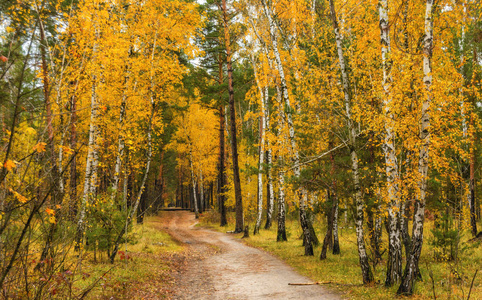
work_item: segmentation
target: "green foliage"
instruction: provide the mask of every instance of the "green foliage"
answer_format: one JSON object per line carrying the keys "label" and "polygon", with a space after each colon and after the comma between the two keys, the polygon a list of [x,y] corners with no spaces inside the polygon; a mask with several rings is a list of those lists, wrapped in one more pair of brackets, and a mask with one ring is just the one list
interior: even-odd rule
{"label": "green foliage", "polygon": [[[100,202],[92,208],[91,214],[92,222],[89,223],[89,227],[86,233],[87,241],[87,248],[90,250],[106,251],[109,253],[114,244],[117,237],[126,225],[126,212],[122,210],[122,211],[110,203]],[[126,241],[126,235],[123,236],[121,243]]]}
{"label": "green foliage", "polygon": [[433,248],[434,259],[438,261],[449,261],[456,260],[458,255],[460,240],[460,234],[458,228],[454,228],[454,221],[452,215],[446,212],[444,212],[441,216],[436,222],[436,224],[432,230],[431,230],[433,237],[427,241]]}

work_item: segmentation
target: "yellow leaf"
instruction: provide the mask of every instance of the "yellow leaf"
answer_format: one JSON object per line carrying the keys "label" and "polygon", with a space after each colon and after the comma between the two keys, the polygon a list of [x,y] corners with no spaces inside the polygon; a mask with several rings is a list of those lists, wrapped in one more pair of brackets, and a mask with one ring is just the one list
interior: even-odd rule
{"label": "yellow leaf", "polygon": [[34,146],[33,150],[39,152],[37,153],[45,152],[46,150],[45,145],[46,147],[46,143],[42,142],[39,142],[38,144]]}
{"label": "yellow leaf", "polygon": [[11,160],[7,160],[4,165],[4,166],[8,171],[12,171],[12,169],[16,167],[16,163],[15,162]]}
{"label": "yellow leaf", "polygon": [[28,201],[28,199],[27,198],[23,196],[19,193],[10,188],[9,187],[9,191],[13,193],[19,202],[24,203]]}
{"label": "yellow leaf", "polygon": [[55,216],[50,216],[48,220],[49,220],[50,223],[55,224],[56,223],[56,219]]}
{"label": "yellow leaf", "polygon": [[70,154],[74,153],[74,150],[69,147],[66,146],[62,146],[62,150],[66,155],[70,155]]}

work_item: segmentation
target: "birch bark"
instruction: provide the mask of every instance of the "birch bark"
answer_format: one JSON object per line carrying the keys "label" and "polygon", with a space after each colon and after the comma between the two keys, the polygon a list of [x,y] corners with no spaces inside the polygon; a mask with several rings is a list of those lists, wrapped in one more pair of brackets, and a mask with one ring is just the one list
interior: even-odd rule
{"label": "birch bark", "polygon": [[200,205],[199,209],[200,213],[203,213],[205,208],[205,204],[204,187],[204,182],[203,178],[202,165],[200,168],[200,184],[199,188],[200,192]]}
{"label": "birch bark", "polygon": [[191,174],[192,185],[194,201],[194,206],[195,218],[198,219],[199,217],[199,212],[197,198],[196,186],[197,184],[195,177],[193,163],[192,149],[192,145],[190,141],[189,143],[189,159]]}
{"label": "birch bark", "polygon": [[361,191],[359,175],[358,158],[355,146],[356,138],[356,129],[352,119],[351,104],[351,92],[347,69],[345,62],[342,45],[342,37],[340,33],[333,0],[329,0],[330,4],[330,10],[336,41],[337,51],[340,68],[341,71],[344,94],[345,110],[349,135],[349,141],[348,141],[350,152],[352,167],[352,173],[355,192],[355,200],[356,212],[355,219],[357,243],[360,265],[362,271],[363,283],[366,284],[372,283],[374,279],[369,263],[365,245],[363,224],[364,212],[364,204]]}
{"label": "birch bark", "polygon": [[[83,194],[80,207],[79,218],[77,224],[77,250],[82,245],[84,236],[86,212],[88,202],[92,202],[95,195],[97,180],[98,154],[98,146],[97,142],[99,131],[97,123],[98,123],[98,101],[96,91],[96,86],[97,76],[92,74],[91,101],[91,109],[89,131],[89,135],[88,150],[86,164]],[[95,61],[97,49],[97,45],[94,43],[93,50],[93,56],[92,61]]]}
{"label": "birch bark", "polygon": [[[285,193],[284,189],[285,187],[283,167],[284,167],[283,146],[283,142],[284,138],[280,137],[278,140],[278,190],[278,223],[277,238],[277,242],[287,241],[286,228],[286,206]],[[283,133],[284,127],[284,119],[285,119],[283,110],[279,108],[279,117],[280,121],[279,126],[279,131]],[[276,86],[277,94],[277,100],[280,107],[282,106],[281,91],[277,82]]]}
{"label": "birch bark", "polygon": [[262,213],[263,203],[263,169],[265,150],[265,105],[263,89],[260,84],[257,71],[256,63],[252,57],[252,61],[256,83],[258,87],[260,95],[260,100],[262,115],[259,119],[259,150],[258,173],[257,177],[258,182],[257,205],[257,217],[255,226],[253,234],[256,235],[259,231],[261,224]]}
{"label": "birch bark", "polygon": [[402,270],[402,257],[400,231],[400,201],[398,164],[395,145],[395,135],[393,131],[393,122],[394,116],[391,110],[392,102],[391,86],[392,80],[391,71],[392,63],[391,54],[388,0],[379,0],[379,20],[381,43],[381,52],[383,75],[383,80],[382,85],[384,92],[383,100],[384,122],[385,130],[383,148],[385,160],[385,170],[387,178],[388,204],[388,221],[389,247],[385,286],[389,287],[400,281]]}
{"label": "birch bark", "polygon": [[420,138],[422,142],[419,153],[419,159],[418,166],[420,179],[418,184],[419,192],[415,201],[415,208],[412,232],[412,245],[403,276],[402,281],[396,294],[402,294],[409,295],[413,294],[413,289],[414,283],[417,277],[418,265],[423,243],[424,216],[427,184],[430,138],[430,105],[433,99],[432,90],[432,69],[431,65],[433,44],[433,8],[434,0],[427,0],[425,12],[425,34],[423,42],[423,80],[425,87],[425,98],[422,104],[420,127]]}
{"label": "birch bark", "polygon": [[[274,208],[274,192],[273,188],[272,167],[272,151],[270,145],[269,132],[270,134],[270,123],[269,96],[268,78],[265,79],[267,84],[263,87],[264,93],[262,91],[260,86],[258,85],[261,94],[263,94],[263,98],[260,100],[264,101],[264,109],[262,112],[264,116],[264,121],[265,143],[268,150],[266,151],[267,169],[267,209],[267,216],[266,220],[265,229],[270,229],[272,222],[272,216]],[[269,54],[266,44],[258,33],[255,25],[252,18],[249,19],[255,34],[258,39],[262,49],[268,61],[270,68],[272,68],[272,61]],[[253,66],[255,66],[255,63],[253,59]]]}
{"label": "birch bark", "polygon": [[126,107],[127,103],[126,100],[127,96],[126,91],[127,90],[128,74],[124,79],[124,92],[122,96],[119,117],[119,131],[118,144],[116,158],[116,162],[114,172],[112,187],[112,192],[111,197],[115,199],[116,198],[120,179],[122,164],[122,160],[124,155],[125,141],[123,135],[124,121],[126,113]]}
{"label": "birch bark", "polygon": [[268,88],[266,85],[265,89],[264,100],[265,101],[264,108],[265,109],[264,114],[264,128],[266,140],[266,146],[269,149],[266,151],[267,169],[267,202],[267,216],[266,220],[265,229],[271,229],[273,211],[274,209],[274,192],[273,188],[272,167],[272,151],[270,145],[269,132],[270,134],[270,120],[269,101],[269,97]]}
{"label": "birch bark", "polygon": [[[293,153],[293,157],[292,159],[295,166],[293,170],[295,178],[300,178],[301,172],[299,152],[297,147],[295,131],[291,111],[292,111],[288,89],[280,54],[278,46],[278,35],[276,31],[276,25],[273,19],[271,10],[265,0],[262,0],[263,8],[268,20],[270,33],[276,64],[280,79],[280,84],[281,94],[283,98],[287,127],[288,125],[289,139]],[[300,221],[304,237],[305,251],[305,255],[313,255],[313,240],[312,233],[310,229],[310,222],[307,215],[306,208],[306,190],[301,186],[296,192],[299,199],[300,215]]]}

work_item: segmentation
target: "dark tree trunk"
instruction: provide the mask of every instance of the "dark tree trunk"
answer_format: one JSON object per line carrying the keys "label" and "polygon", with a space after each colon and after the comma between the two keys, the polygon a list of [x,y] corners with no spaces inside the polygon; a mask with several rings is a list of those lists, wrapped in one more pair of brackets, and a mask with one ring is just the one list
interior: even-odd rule
{"label": "dark tree trunk", "polygon": [[328,202],[326,206],[327,224],[327,231],[325,237],[323,241],[322,250],[320,256],[320,260],[323,260],[327,258],[326,253],[328,248],[332,249],[333,247],[333,223],[336,207],[336,202],[335,197],[336,197],[333,193],[328,190]]}
{"label": "dark tree trunk", "polygon": [[214,182],[211,182],[210,187],[210,196],[209,209],[212,209],[214,206]]}
{"label": "dark tree trunk", "polygon": [[[330,156],[331,168],[332,183],[332,187],[333,209],[333,221],[332,219],[333,227],[333,254],[336,255],[340,254],[340,248],[338,234],[338,209],[339,207],[337,189],[337,182],[335,178],[336,170],[336,166],[335,161],[334,154],[335,153],[331,152]],[[330,146],[333,147],[333,144]]]}
{"label": "dark tree trunk", "polygon": [[[478,232],[477,229],[476,214],[476,210],[475,187],[475,152],[472,148],[471,150],[470,157],[470,182],[469,186],[470,198],[470,219],[471,229],[473,237],[476,237]],[[474,47],[474,61],[476,61],[476,52]],[[471,117],[472,128],[474,126],[473,123],[473,118]],[[475,136],[474,138],[474,144],[475,142]]]}
{"label": "dark tree trunk", "polygon": [[137,211],[137,224],[143,224],[144,217],[147,207],[148,189],[146,184],[146,187],[142,193],[139,205],[139,209]]}
{"label": "dark tree trunk", "polygon": [[[53,120],[52,113],[52,105],[50,97],[49,77],[46,53],[47,42],[43,25],[39,18],[41,63],[42,71],[43,88],[46,114],[46,123],[48,138],[47,148],[50,155],[50,162],[46,165],[50,167],[51,176],[47,176],[50,180],[50,185],[52,188],[50,201],[52,205],[61,205],[62,193],[60,189],[60,183],[61,179],[58,167],[56,162],[56,158],[54,140]],[[49,225],[49,229],[41,255],[40,259],[41,261],[46,259],[49,253],[51,253],[53,249],[53,241],[57,226],[56,222]],[[60,215],[57,215],[57,219],[59,219]]]}
{"label": "dark tree trunk", "polygon": [[[270,211],[273,211],[273,207],[271,207],[271,203],[272,204],[269,200],[274,191],[271,190],[272,186],[272,183],[270,183],[270,180],[268,175],[268,179],[266,185],[267,197],[266,195],[267,203],[267,216],[265,225],[264,229],[270,229],[272,225],[272,215],[269,214]],[[268,151],[266,151],[265,162],[266,162],[267,168],[266,173],[269,174],[271,166],[269,165],[268,160]]]}
{"label": "dark tree trunk", "polygon": [[[313,238],[317,235],[313,236],[312,234],[310,226],[311,222],[309,222],[308,217],[305,210],[301,209],[300,210],[300,219],[301,227],[303,230],[303,242],[305,249],[305,256],[312,256],[314,255],[313,244]],[[301,194],[300,197],[302,197]]]}
{"label": "dark tree trunk", "polygon": [[192,191],[193,190],[193,186],[194,185],[190,184],[188,192],[189,194],[189,207],[191,212],[194,212],[194,195]]}
{"label": "dark tree trunk", "polygon": [[[155,180],[156,184],[155,185],[155,191],[157,191],[157,195],[155,195],[156,202],[153,205],[156,214],[159,211],[160,207],[164,207],[164,199],[163,195],[164,191],[164,154],[165,152],[161,150],[160,161],[159,172],[157,180]],[[177,199],[177,192],[176,194],[176,201]],[[177,202],[176,205],[177,207]]]}
{"label": "dark tree trunk", "polygon": [[180,207],[185,208],[184,199],[184,191],[182,182],[182,178],[180,174],[179,181],[179,189],[180,203]]}
{"label": "dark tree trunk", "polygon": [[231,143],[232,155],[233,175],[235,195],[235,205],[236,217],[235,232],[239,233],[244,231],[244,217],[239,170],[238,160],[237,139],[235,104],[234,98],[233,77],[233,70],[231,60],[231,56],[230,37],[228,25],[228,18],[226,4],[226,0],[222,0],[222,6],[225,42],[226,50],[226,60],[228,72],[228,86],[229,98],[230,120]]}
{"label": "dark tree trunk", "polygon": [[[379,233],[375,224],[375,219],[377,214],[377,210],[376,206],[371,208],[367,209],[367,225],[369,232],[370,242],[373,254],[373,262],[374,266],[378,265],[378,264],[381,260],[382,257],[381,252],[380,237]],[[375,212],[373,211],[375,208]],[[377,205],[376,203],[375,206]]]}
{"label": "dark tree trunk", "polygon": [[[278,223],[277,238],[277,242],[286,241],[287,241],[286,228],[285,224],[286,216],[285,198],[284,193],[284,175],[281,170],[280,170],[278,174],[279,180],[279,184],[278,189],[279,187],[278,202]],[[280,165],[282,165],[281,158],[280,160]]]}
{"label": "dark tree trunk", "polygon": [[338,216],[339,208],[338,199],[339,198],[335,197],[335,204],[334,202],[335,210],[333,220],[333,252],[331,252],[335,255],[339,255],[341,253],[339,241],[338,232]]}
{"label": "dark tree trunk", "polygon": [[[77,214],[77,169],[76,162],[77,160],[74,152],[71,162],[70,169],[70,188],[69,211],[69,217],[73,220]],[[71,110],[70,131],[70,148],[76,151],[77,147],[77,116],[76,112],[77,108],[77,101],[75,91],[71,98],[70,106]]]}
{"label": "dark tree trunk", "polygon": [[202,189],[202,188],[200,184],[198,184],[198,202],[199,212],[201,215],[204,211],[204,197],[201,197],[202,194],[203,196],[204,191],[200,189]]}
{"label": "dark tree trunk", "polygon": [[405,253],[406,259],[409,255],[411,246],[411,240],[409,232],[409,227],[408,227],[410,212],[410,204],[407,200],[403,205],[404,207],[402,214],[401,227],[401,229],[400,227],[401,233],[402,241],[405,248]]}
{"label": "dark tree trunk", "polygon": [[[225,184],[226,186],[225,177],[226,179],[225,170],[225,140],[224,133],[225,129],[224,126],[225,122],[224,113],[224,107],[222,104],[220,107],[220,136],[219,140],[220,144],[219,160],[218,183],[218,198],[220,214],[220,226],[226,226],[227,222],[225,202]],[[221,63],[220,68],[222,72],[222,65]]]}
{"label": "dark tree trunk", "polygon": [[307,222],[306,226],[310,233],[310,240],[313,245],[314,246],[318,246],[320,243],[313,226],[312,219],[312,212],[307,209],[305,209],[305,213]]}

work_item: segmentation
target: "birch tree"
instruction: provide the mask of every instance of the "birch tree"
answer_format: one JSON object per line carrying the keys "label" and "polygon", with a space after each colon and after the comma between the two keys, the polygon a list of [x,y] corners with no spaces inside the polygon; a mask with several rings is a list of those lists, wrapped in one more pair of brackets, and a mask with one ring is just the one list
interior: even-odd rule
{"label": "birch tree", "polygon": [[[289,135],[289,140],[292,150],[292,160],[295,168],[293,169],[295,178],[299,179],[301,175],[300,157],[296,140],[295,128],[293,123],[292,110],[287,83],[278,46],[278,35],[275,22],[273,18],[273,14],[272,7],[269,6],[265,0],[260,1],[263,6],[264,12],[268,20],[270,36],[280,83],[280,93],[283,98],[283,102]],[[313,238],[310,221],[308,218],[306,210],[306,190],[302,187],[298,187],[296,193],[299,200],[300,220],[304,239],[305,249],[305,255],[313,255]]]}
{"label": "birch tree", "polygon": [[351,165],[355,195],[355,199],[356,213],[355,220],[358,252],[363,281],[364,284],[370,284],[374,279],[370,267],[366,250],[363,225],[364,211],[364,204],[361,191],[359,175],[358,158],[356,147],[356,128],[352,118],[352,103],[350,83],[349,79],[342,46],[343,39],[339,31],[338,21],[336,15],[334,1],[330,0],[330,10],[334,33],[335,33],[336,45],[339,65],[342,76],[342,80],[347,127],[349,134],[348,146],[350,151]]}
{"label": "birch tree", "polygon": [[400,231],[400,214],[401,210],[400,201],[399,180],[397,155],[395,147],[395,136],[393,128],[394,116],[391,105],[391,84],[392,80],[391,71],[392,64],[390,38],[390,31],[388,0],[380,0],[379,5],[380,35],[381,39],[381,52],[383,75],[383,80],[382,84],[384,93],[383,97],[384,123],[385,130],[383,148],[385,159],[385,170],[387,178],[388,202],[388,215],[389,249],[387,265],[387,269],[385,285],[390,287],[395,283],[399,282],[402,271],[402,257]]}
{"label": "birch tree", "polygon": [[263,166],[265,159],[264,157],[265,153],[265,145],[266,133],[265,135],[266,122],[265,118],[266,114],[265,102],[264,98],[269,96],[264,94],[264,92],[261,86],[259,81],[255,63],[254,59],[252,59],[253,69],[254,67],[255,77],[256,83],[258,87],[260,96],[261,111],[261,115],[259,118],[259,152],[257,183],[258,181],[257,206],[257,215],[256,222],[253,235],[259,233],[261,223],[263,203]]}
{"label": "birch tree", "polygon": [[410,255],[407,259],[406,265],[401,283],[396,294],[413,294],[413,289],[415,281],[417,277],[418,266],[423,243],[423,235],[427,186],[427,181],[429,162],[429,151],[431,135],[430,134],[430,105],[433,100],[432,87],[432,64],[433,38],[433,10],[434,0],[426,0],[424,29],[425,33],[423,43],[423,81],[425,88],[425,98],[422,104],[421,117],[419,126],[421,143],[420,147],[418,164],[419,178],[418,194],[415,201],[415,207],[412,232],[412,245]]}

